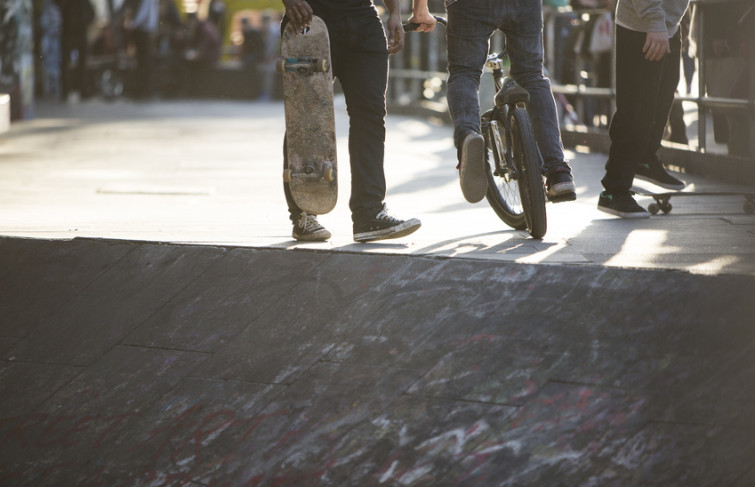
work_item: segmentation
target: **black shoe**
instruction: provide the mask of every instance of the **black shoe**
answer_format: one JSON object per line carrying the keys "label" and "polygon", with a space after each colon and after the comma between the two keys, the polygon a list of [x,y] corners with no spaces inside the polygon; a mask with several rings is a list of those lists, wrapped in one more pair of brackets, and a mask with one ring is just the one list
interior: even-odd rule
{"label": "black shoe", "polygon": [[648,212],[636,202],[630,194],[616,195],[609,194],[604,191],[600,195],[597,208],[601,211],[624,218],[647,218],[650,216]]}
{"label": "black shoe", "polygon": [[421,226],[421,222],[415,218],[406,221],[397,219],[387,214],[387,209],[384,204],[383,207],[375,217],[361,222],[354,223],[353,228],[355,242],[363,243],[378,240],[399,238],[411,234]]}
{"label": "black shoe", "polygon": [[471,203],[476,203],[482,200],[487,192],[488,183],[485,164],[485,143],[482,135],[475,132],[471,132],[463,139],[460,155],[460,185],[465,199]]}
{"label": "black shoe", "polygon": [[546,194],[549,200],[555,203],[576,200],[576,189],[571,171],[564,169],[557,169],[548,173],[546,177]]}
{"label": "black shoe", "polygon": [[682,190],[686,186],[684,182],[669,174],[658,159],[649,163],[642,163],[637,166],[635,172],[635,177],[639,179],[647,181],[667,189],[678,190]]}
{"label": "black shoe", "polygon": [[331,233],[321,225],[319,223],[316,216],[302,212],[295,220],[292,234],[293,238],[299,241],[326,241],[331,237]]}

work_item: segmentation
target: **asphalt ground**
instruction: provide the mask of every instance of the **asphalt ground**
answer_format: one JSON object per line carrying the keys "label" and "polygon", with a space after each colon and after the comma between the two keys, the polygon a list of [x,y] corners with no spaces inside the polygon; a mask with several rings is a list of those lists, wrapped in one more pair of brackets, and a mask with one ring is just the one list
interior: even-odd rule
{"label": "asphalt ground", "polygon": [[[347,204],[348,164],[341,164],[342,199],[334,212],[320,219],[335,235],[329,243],[302,244],[292,241],[281,186],[282,105],[277,103],[189,102],[40,105],[35,120],[16,124],[0,140],[0,456],[0,486],[64,486],[444,485],[747,486],[755,485],[755,389],[753,215],[744,214],[737,197],[691,197],[675,199],[673,212],[637,222],[611,217],[595,210],[605,155],[570,151],[578,188],[578,201],[548,206],[549,231],[541,242],[504,227],[484,201],[470,206],[460,195],[448,127],[408,116],[388,117],[388,205],[395,215],[421,218],[424,227],[407,239],[366,244],[353,244]],[[740,189],[683,173],[692,190]],[[345,116],[339,104],[339,150],[346,161]]]}

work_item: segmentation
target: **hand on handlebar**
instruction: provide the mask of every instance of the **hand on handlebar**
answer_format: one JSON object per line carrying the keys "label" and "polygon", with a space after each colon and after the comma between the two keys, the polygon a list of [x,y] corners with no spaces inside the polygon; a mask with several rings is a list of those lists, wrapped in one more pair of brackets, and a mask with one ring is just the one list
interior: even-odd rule
{"label": "hand on handlebar", "polygon": [[439,23],[445,26],[447,24],[447,20],[442,17],[434,17],[431,15],[425,16],[414,14],[407,23],[403,24],[403,30],[406,32],[430,32],[434,30],[435,26]]}
{"label": "hand on handlebar", "polygon": [[422,32],[429,32],[433,31],[437,22],[436,18],[432,16],[429,12],[417,12],[410,17],[408,21],[409,24],[418,25],[413,31]]}

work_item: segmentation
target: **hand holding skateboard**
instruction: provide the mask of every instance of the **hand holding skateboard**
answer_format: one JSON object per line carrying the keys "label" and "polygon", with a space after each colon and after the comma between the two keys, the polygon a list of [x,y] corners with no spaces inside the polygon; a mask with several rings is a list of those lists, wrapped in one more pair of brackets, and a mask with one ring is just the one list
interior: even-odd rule
{"label": "hand holding skateboard", "polygon": [[296,30],[301,30],[308,26],[312,20],[313,14],[313,10],[306,0],[282,0],[285,7],[285,13]]}

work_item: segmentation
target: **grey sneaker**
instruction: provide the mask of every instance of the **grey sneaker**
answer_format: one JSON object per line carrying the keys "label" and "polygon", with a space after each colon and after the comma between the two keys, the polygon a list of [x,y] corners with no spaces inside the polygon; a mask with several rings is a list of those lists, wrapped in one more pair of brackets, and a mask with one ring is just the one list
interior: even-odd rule
{"label": "grey sneaker", "polygon": [[293,238],[299,241],[326,241],[331,237],[331,233],[321,225],[318,222],[316,215],[312,215],[302,212],[296,220],[295,220],[292,234]]}
{"label": "grey sneaker", "polygon": [[465,199],[471,203],[476,203],[482,200],[485,196],[488,184],[485,165],[485,143],[482,135],[471,131],[463,140],[460,155],[460,185]]}
{"label": "grey sneaker", "polygon": [[421,222],[415,218],[408,220],[401,220],[388,215],[386,206],[384,204],[383,207],[373,218],[359,222],[355,222],[353,226],[354,236],[355,242],[363,243],[378,240],[399,238],[411,234],[421,227]]}
{"label": "grey sneaker", "polygon": [[647,181],[651,183],[667,189],[676,190],[680,190],[684,189],[686,185],[684,182],[668,173],[660,161],[657,160],[640,164],[636,167],[635,174],[636,178]]}
{"label": "grey sneaker", "polygon": [[601,211],[624,218],[647,218],[650,216],[648,212],[636,202],[630,194],[618,195],[609,194],[604,191],[600,195],[597,208]]}

